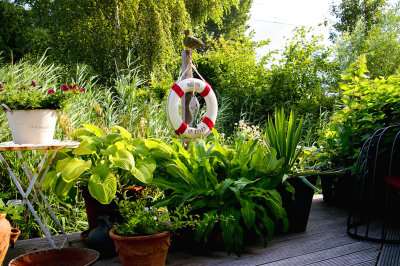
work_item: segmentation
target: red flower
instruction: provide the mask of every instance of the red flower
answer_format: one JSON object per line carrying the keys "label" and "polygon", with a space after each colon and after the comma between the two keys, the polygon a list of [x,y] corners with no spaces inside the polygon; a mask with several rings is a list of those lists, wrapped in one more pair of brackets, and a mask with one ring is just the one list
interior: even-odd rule
{"label": "red flower", "polygon": [[67,85],[62,85],[61,87],[63,91],[68,91],[69,89]]}
{"label": "red flower", "polygon": [[79,91],[80,93],[84,92],[84,88],[81,88]]}
{"label": "red flower", "polygon": [[73,84],[75,85],[70,89],[75,90],[77,88],[77,84]]}
{"label": "red flower", "polygon": [[36,83],[33,81],[31,81],[31,85],[34,87],[36,87]]}
{"label": "red flower", "polygon": [[52,89],[51,89],[49,90],[48,90],[47,94],[52,94],[56,92]]}

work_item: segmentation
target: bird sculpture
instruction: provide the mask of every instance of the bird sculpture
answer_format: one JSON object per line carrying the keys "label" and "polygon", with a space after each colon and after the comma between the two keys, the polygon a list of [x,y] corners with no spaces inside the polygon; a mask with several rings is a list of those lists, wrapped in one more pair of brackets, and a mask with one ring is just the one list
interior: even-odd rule
{"label": "bird sculpture", "polygon": [[189,103],[189,110],[192,117],[192,119],[190,123],[189,124],[190,127],[197,127],[196,123],[198,112],[199,114],[200,105],[196,97],[193,94],[191,101]]}
{"label": "bird sculpture", "polygon": [[183,41],[184,44],[189,50],[199,48],[205,46],[205,45],[202,41],[197,38],[190,35],[190,30],[185,30],[184,33],[185,33],[185,37]]}

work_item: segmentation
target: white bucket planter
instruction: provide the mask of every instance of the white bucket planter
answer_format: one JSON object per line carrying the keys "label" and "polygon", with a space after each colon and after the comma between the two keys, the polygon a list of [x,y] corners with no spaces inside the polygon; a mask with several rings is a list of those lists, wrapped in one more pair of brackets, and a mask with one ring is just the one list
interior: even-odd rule
{"label": "white bucket planter", "polygon": [[35,110],[20,110],[6,111],[6,113],[11,131],[14,143],[19,144],[39,144],[44,145],[49,144],[53,142],[54,133],[56,124],[57,116],[55,110],[43,109],[39,109]]}

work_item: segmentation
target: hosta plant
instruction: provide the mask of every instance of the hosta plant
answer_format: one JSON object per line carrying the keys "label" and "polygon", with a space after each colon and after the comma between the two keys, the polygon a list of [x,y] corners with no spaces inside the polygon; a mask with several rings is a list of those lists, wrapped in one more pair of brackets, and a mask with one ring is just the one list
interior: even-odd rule
{"label": "hosta plant", "polygon": [[179,141],[174,139],[170,158],[165,158],[157,163],[157,168],[152,184],[165,190],[166,197],[158,202],[156,206],[179,207],[189,204],[194,212],[202,216],[196,228],[195,237],[197,241],[207,242],[210,234],[214,229],[221,231],[222,240],[227,251],[241,254],[243,247],[243,239],[246,230],[252,231],[261,236],[264,244],[266,244],[265,235],[272,237],[277,224],[282,223],[284,229],[287,228],[286,212],[282,207],[281,196],[275,189],[282,181],[282,170],[283,160],[276,160],[276,153],[273,149],[269,151],[258,143],[257,139],[246,138],[243,134],[235,136],[235,144],[232,148],[221,143],[218,133],[213,129],[214,138],[210,143],[200,140],[193,141],[186,151]]}
{"label": "hosta plant", "polygon": [[149,154],[156,148],[147,148],[143,139],[133,139],[131,134],[121,127],[115,127],[111,129],[111,133],[106,134],[99,128],[93,125],[84,125],[85,129],[78,129],[77,133],[80,144],[77,149],[60,151],[57,155],[51,170],[49,171],[43,184],[43,188],[51,188],[59,198],[67,196],[73,186],[78,183],[87,185],[90,193],[93,197],[103,204],[107,204],[111,202],[116,194],[118,178],[122,176],[126,177],[137,183],[149,183],[152,179],[156,164]]}

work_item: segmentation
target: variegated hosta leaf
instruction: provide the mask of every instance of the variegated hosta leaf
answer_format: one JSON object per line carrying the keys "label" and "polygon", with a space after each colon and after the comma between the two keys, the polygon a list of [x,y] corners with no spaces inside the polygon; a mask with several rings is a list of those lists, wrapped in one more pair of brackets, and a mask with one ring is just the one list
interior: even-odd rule
{"label": "variegated hosta leaf", "polygon": [[109,156],[109,159],[111,163],[117,167],[125,170],[132,171],[135,167],[135,160],[132,154],[129,152],[125,150],[118,150],[113,154]]}
{"label": "variegated hosta leaf", "polygon": [[88,188],[91,195],[102,204],[109,204],[112,200],[116,194],[117,182],[115,176],[109,172],[109,165],[103,162],[95,167],[92,175],[89,180],[88,184]]}
{"label": "variegated hosta leaf", "polygon": [[146,158],[142,159],[138,158],[136,162],[136,166],[132,171],[133,176],[143,183],[147,184],[151,182],[153,178],[153,173],[156,168],[156,163],[153,159],[149,158]]}
{"label": "variegated hosta leaf", "polygon": [[72,158],[68,157],[66,158],[58,161],[56,167],[57,172],[61,173],[62,177],[63,180],[68,183],[73,181],[79,178],[80,175],[91,167],[91,161],[87,161],[76,158]]}

